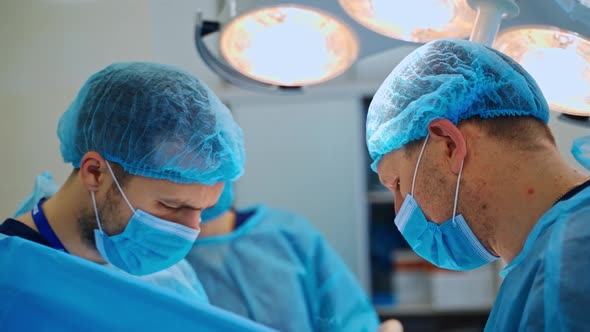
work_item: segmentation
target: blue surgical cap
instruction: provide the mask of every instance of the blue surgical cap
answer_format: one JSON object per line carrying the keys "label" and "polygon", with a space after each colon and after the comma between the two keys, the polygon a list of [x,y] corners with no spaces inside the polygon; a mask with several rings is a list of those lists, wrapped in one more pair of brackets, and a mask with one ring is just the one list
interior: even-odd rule
{"label": "blue surgical cap", "polygon": [[572,146],[571,152],[577,161],[581,164],[587,169],[590,170],[590,136],[585,136],[574,139]]}
{"label": "blue surgical cap", "polygon": [[429,122],[438,119],[447,119],[456,125],[461,121],[472,117],[489,118],[504,116],[528,116],[537,118],[547,124],[549,117],[549,107],[539,87],[530,75],[511,58],[495,50],[477,43],[462,40],[442,39],[425,44],[410,54],[396,66],[377,91],[369,107],[366,126],[366,136],[369,153],[373,160],[372,169],[376,171],[377,164],[385,154],[402,147],[408,143],[427,136]]}
{"label": "blue surgical cap", "polygon": [[35,180],[32,192],[27,198],[20,202],[14,215],[15,218],[29,212],[39,203],[41,199],[45,198],[49,198],[56,194],[59,189],[59,185],[55,183],[50,172],[43,172],[35,177]]}
{"label": "blue surgical cap", "polygon": [[234,180],[242,174],[244,161],[243,137],[242,132],[226,107],[203,82],[187,72],[171,66],[152,63],[131,62],[113,64],[91,76],[81,89],[73,102],[60,119],[58,130],[63,160],[78,168],[84,154],[90,151],[97,151],[107,160],[120,164],[127,173],[151,178],[168,180],[180,183],[198,183],[209,184]]}
{"label": "blue surgical cap", "polygon": [[230,210],[233,204],[234,196],[234,191],[232,183],[228,182],[225,185],[221,195],[216,205],[210,208],[203,210],[201,214],[201,222],[206,223],[215,219],[221,216],[226,212]]}

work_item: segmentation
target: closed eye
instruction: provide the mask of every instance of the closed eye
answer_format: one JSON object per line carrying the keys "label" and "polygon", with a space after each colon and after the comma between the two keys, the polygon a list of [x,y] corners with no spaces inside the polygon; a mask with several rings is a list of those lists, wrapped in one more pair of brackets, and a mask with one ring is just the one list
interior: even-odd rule
{"label": "closed eye", "polygon": [[165,203],[159,200],[159,204],[168,210],[173,211],[189,210],[192,211],[202,211],[203,209],[204,208],[199,208],[186,204],[182,203],[178,205],[173,204],[169,203]]}
{"label": "closed eye", "polygon": [[159,202],[160,205],[166,209],[172,211],[176,211],[180,209],[180,208],[176,206],[172,206],[164,203],[163,202]]}

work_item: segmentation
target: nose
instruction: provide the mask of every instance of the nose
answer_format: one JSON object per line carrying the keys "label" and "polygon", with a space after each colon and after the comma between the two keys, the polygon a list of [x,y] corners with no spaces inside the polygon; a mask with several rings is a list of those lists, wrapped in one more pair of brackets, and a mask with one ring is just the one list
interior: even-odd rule
{"label": "nose", "polygon": [[201,216],[201,211],[191,211],[189,215],[186,217],[185,224],[186,226],[196,230],[200,230]]}

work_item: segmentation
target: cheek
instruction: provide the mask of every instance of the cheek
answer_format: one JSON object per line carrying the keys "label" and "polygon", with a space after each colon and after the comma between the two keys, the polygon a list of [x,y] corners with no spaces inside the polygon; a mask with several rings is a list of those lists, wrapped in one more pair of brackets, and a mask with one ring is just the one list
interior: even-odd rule
{"label": "cheek", "polygon": [[[455,191],[456,185],[449,182],[442,181],[440,179],[433,178],[429,186],[424,188],[421,196],[417,199],[427,219],[440,225],[446,221],[450,220],[452,217],[454,201],[455,201]],[[459,201],[458,209],[461,206]]]}
{"label": "cheek", "polygon": [[106,232],[111,235],[119,234],[123,232],[128,224],[133,214],[127,205],[123,202],[111,198],[106,200],[102,208],[99,208],[99,214],[101,225]]}
{"label": "cheek", "polygon": [[491,213],[489,212],[495,213],[496,209],[495,201],[487,190],[487,185],[486,181],[470,180],[472,179],[466,180],[462,179],[459,195],[458,209],[460,213],[472,215],[485,215]]}
{"label": "cheek", "polygon": [[[408,163],[404,163],[403,167],[400,168],[400,189],[402,193],[411,193],[412,189],[412,184],[414,177],[414,167]],[[420,174],[424,171],[419,169],[416,180],[416,187],[421,180],[424,175]]]}

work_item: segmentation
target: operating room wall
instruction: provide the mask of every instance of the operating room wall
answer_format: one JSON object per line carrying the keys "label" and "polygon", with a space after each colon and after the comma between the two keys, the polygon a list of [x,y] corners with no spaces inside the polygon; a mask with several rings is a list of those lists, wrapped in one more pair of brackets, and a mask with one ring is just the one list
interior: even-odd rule
{"label": "operating room wall", "polygon": [[62,183],[72,168],[62,163],[56,131],[59,117],[65,110],[81,85],[90,74],[113,61],[138,60],[152,60],[151,36],[144,32],[150,29],[149,8],[140,1],[52,1],[8,0],[0,2],[0,110],[1,114],[0,129],[2,139],[0,143],[2,184],[0,188],[0,209],[3,217],[11,216],[19,200],[31,191],[35,175],[46,170],[51,171],[58,183]]}

